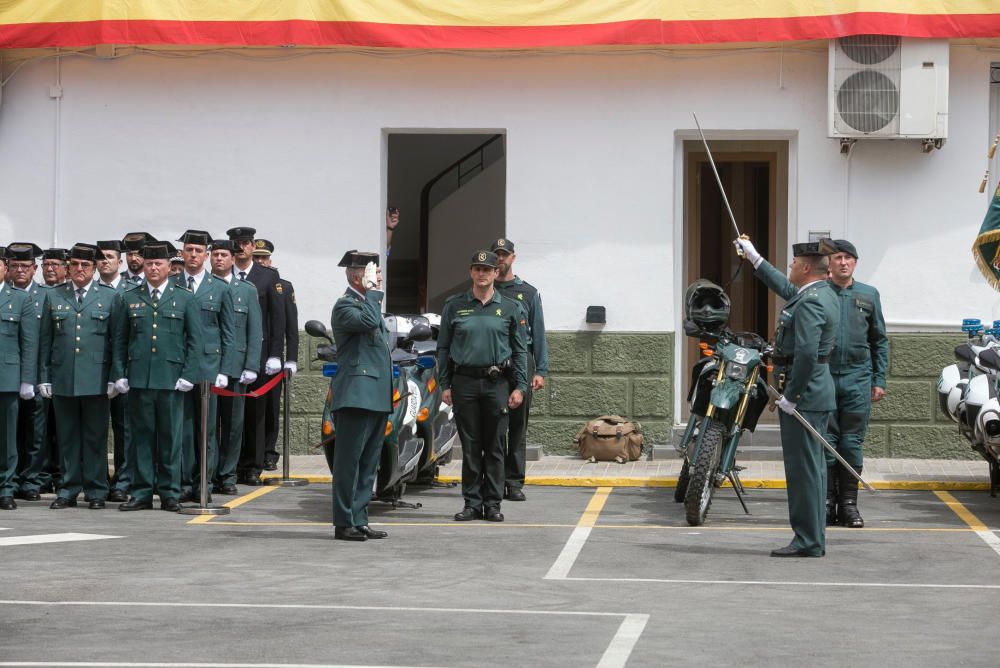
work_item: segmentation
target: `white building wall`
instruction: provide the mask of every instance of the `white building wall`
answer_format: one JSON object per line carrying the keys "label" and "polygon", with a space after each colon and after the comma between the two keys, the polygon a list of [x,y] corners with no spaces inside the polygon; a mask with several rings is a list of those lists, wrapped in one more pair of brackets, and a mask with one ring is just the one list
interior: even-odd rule
{"label": "white building wall", "polygon": [[608,306],[608,330],[673,331],[678,325],[675,231],[675,152],[681,137],[691,138],[693,110],[706,128],[744,137],[791,136],[790,244],[816,228],[851,237],[862,253],[857,277],[879,286],[890,322],[952,323],[965,316],[1000,317],[1000,300],[974,268],[969,251],[990,195],[976,193],[988,144],[988,54],[969,47],[952,47],[950,138],[943,150],[925,155],[914,142],[859,143],[849,164],[826,134],[826,50],[699,53],[683,58],[666,54],[420,55],[381,57],[334,52],[273,61],[218,55],[192,57],[137,55],[115,60],[62,58],[60,102],[48,97],[57,75],[54,59],[28,64],[5,86],[0,111],[0,237],[48,244],[117,237],[142,228],[163,239],[192,227],[219,234],[232,225],[250,225],[277,244],[276,265],[296,286],[302,319],[326,317],[344,279],[334,266],[344,250],[382,245],[385,201],[385,132],[440,128],[507,135],[507,235],[518,243],[518,270],[545,294],[547,327],[555,331],[581,329],[587,304]]}

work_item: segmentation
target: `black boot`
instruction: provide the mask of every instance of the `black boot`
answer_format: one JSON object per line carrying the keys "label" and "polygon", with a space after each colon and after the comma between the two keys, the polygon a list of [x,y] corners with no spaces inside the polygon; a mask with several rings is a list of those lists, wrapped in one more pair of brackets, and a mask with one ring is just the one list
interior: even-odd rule
{"label": "black boot", "polygon": [[[858,482],[851,473],[841,467],[839,471],[839,490],[838,517],[840,525],[851,528],[864,528],[864,522],[857,507],[858,489]],[[860,476],[862,467],[858,467],[857,471]]]}
{"label": "black boot", "polygon": [[833,526],[838,523],[837,506],[838,472],[840,467],[836,464],[828,467],[827,489],[826,502],[826,526]]}

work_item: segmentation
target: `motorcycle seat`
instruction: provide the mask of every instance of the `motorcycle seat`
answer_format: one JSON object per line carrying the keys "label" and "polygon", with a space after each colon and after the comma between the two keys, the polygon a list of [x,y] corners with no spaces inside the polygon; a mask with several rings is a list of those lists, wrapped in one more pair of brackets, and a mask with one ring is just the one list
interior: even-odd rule
{"label": "motorcycle seat", "polygon": [[419,355],[398,348],[391,351],[391,358],[392,362],[398,364],[413,363],[418,359]]}

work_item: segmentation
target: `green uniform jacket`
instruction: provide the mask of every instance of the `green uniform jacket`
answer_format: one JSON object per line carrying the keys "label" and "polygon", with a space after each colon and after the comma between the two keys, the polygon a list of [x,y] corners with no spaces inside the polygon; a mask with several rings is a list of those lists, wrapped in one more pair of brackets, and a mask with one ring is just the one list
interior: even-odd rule
{"label": "green uniform jacket", "polygon": [[[214,382],[221,369],[224,351],[232,347],[234,338],[234,309],[232,301],[232,294],[226,282],[205,272],[193,296],[200,310],[202,329],[204,340],[201,371],[197,380],[184,377],[191,382],[205,381]],[[178,287],[186,289],[186,275],[183,271],[174,277],[174,283]],[[234,370],[230,368],[220,371],[228,376],[238,376],[242,369]]]}
{"label": "green uniform jacket", "polygon": [[[200,377],[201,357],[204,346],[200,309],[192,293],[174,285],[168,280],[163,285],[157,308],[154,308],[146,282],[126,290],[123,296],[124,306],[119,326],[123,328],[123,333],[115,339],[126,348],[113,358],[112,378],[128,377],[130,387],[154,390],[173,390],[178,379],[183,378],[192,384]],[[124,360],[125,370],[120,369],[120,360]]]}
{"label": "green uniform jacket", "polygon": [[830,362],[833,375],[856,369],[870,368],[873,386],[885,389],[889,347],[878,289],[855,280],[846,288],[841,288],[831,281],[830,285],[839,302],[841,326],[838,333],[835,350]]}
{"label": "green uniform jacket", "polygon": [[40,383],[52,383],[53,395],[70,397],[100,395],[106,392],[110,376],[113,355],[122,345],[114,346],[113,337],[122,336],[120,327],[116,330],[113,324],[121,322],[122,299],[115,289],[92,282],[82,304],[77,303],[74,284],[70,283],[49,290],[43,308],[40,336]]}
{"label": "green uniform jacket", "polygon": [[504,295],[518,302],[526,310],[527,318],[526,343],[535,360],[535,373],[544,377],[548,375],[548,358],[543,311],[540,294],[536,288],[516,275],[512,281],[495,281],[495,288],[501,291]]}
{"label": "green uniform jacket", "polygon": [[252,284],[234,276],[228,285],[233,306],[233,342],[231,346],[223,347],[223,356],[221,366],[222,372],[232,377],[238,377],[243,370],[257,371],[261,365],[262,317],[256,287]]}
{"label": "green uniform jacket", "polygon": [[502,363],[510,358],[513,365],[516,389],[526,392],[528,386],[527,369],[526,322],[525,311],[518,302],[503,295],[499,290],[495,290],[492,299],[485,304],[476,299],[471,290],[452,296],[445,301],[438,340],[438,370],[440,386],[444,389],[450,389],[452,384],[452,369],[450,362],[458,365],[482,368]]}
{"label": "green uniform jacket", "polygon": [[338,370],[331,383],[333,411],[343,408],[358,408],[378,412],[389,413],[392,409],[392,367],[387,329],[382,318],[381,305],[384,293],[376,290],[368,290],[364,296],[349,288],[334,306],[331,319],[332,330],[337,348]]}
{"label": "green uniform jacket", "polygon": [[779,271],[764,260],[756,270],[756,275],[773,291],[787,300],[778,317],[778,323],[774,338],[775,358],[792,358],[791,366],[776,365],[776,374],[785,373],[784,396],[801,411],[828,411],[836,409],[836,394],[829,365],[818,363],[818,357],[829,357],[832,353],[839,325],[839,308],[834,294],[826,280],[817,281],[800,291]]}
{"label": "green uniform jacket", "polygon": [[11,285],[3,285],[0,289],[0,358],[2,362],[0,377],[0,392],[19,392],[21,382],[34,385],[37,379],[38,341],[38,321],[33,301],[29,292],[15,288]]}

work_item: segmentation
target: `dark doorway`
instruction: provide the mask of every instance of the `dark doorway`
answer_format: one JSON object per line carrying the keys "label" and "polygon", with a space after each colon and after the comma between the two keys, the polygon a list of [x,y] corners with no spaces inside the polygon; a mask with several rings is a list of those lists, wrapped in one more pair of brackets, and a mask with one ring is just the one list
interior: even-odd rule
{"label": "dark doorway", "polygon": [[387,310],[396,313],[438,312],[449,295],[466,288],[469,280],[467,259],[477,250],[504,235],[506,172],[504,134],[485,133],[393,133],[388,136],[387,205],[399,209],[399,224],[394,231],[387,261]]}

